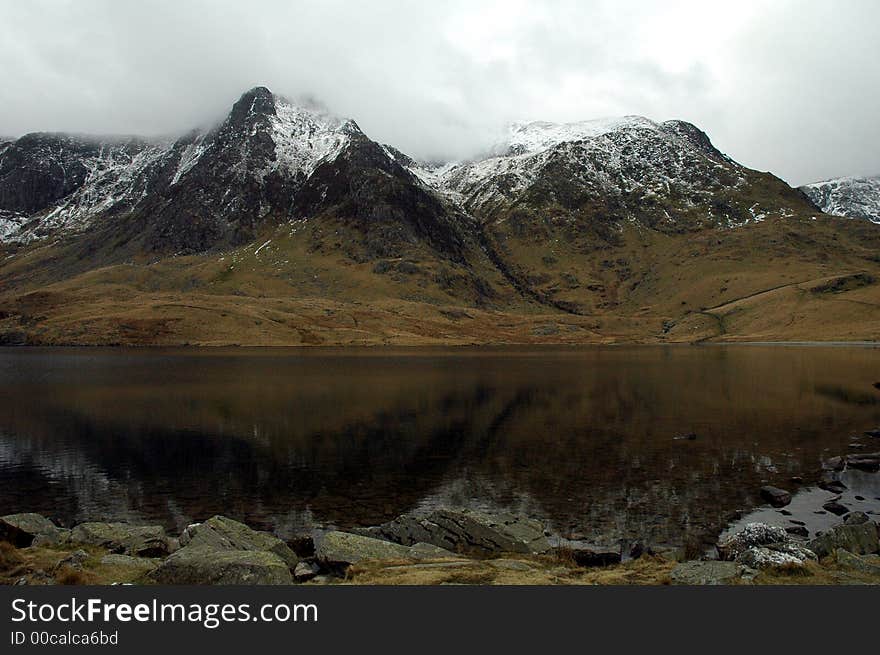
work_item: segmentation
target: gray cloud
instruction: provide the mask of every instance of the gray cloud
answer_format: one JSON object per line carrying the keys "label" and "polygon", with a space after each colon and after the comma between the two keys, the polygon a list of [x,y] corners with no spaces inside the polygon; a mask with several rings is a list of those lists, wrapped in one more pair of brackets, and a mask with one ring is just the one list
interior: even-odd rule
{"label": "gray cloud", "polygon": [[718,147],[748,166],[772,171],[795,184],[841,175],[880,173],[880,56],[880,3],[873,0],[745,2],[736,3],[619,1],[475,2],[452,0],[447,2],[251,1],[0,0],[0,134],[14,135],[37,130],[155,134],[176,133],[218,119],[243,90],[262,83],[281,94],[316,96],[338,113],[355,118],[368,135],[422,158],[464,157],[483,146],[506,121],[528,119],[567,121],[621,114],[641,114],[659,120],[682,117],[706,129]]}

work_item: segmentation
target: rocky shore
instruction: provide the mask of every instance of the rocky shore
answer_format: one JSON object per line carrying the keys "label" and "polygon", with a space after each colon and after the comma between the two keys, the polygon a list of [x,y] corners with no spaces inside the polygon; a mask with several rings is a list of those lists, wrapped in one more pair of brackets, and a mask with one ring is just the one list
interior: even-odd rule
{"label": "rocky shore", "polygon": [[[511,514],[490,514],[466,509],[442,508],[425,515],[406,514],[381,525],[347,531],[326,531],[286,541],[221,515],[190,525],[175,537],[159,526],[87,521],[66,530],[40,514],[26,513],[0,516],[0,584],[152,584],[175,585],[230,584],[266,585],[347,583],[378,584],[776,584],[780,583],[829,584],[880,583],[880,527],[873,515],[843,505],[838,495],[814,512],[838,517],[838,524],[812,534],[785,508],[793,501],[791,492],[772,486],[760,490],[768,505],[791,522],[788,528],[749,521],[724,532],[713,550],[702,559],[685,561],[682,549],[635,544],[625,549],[566,539],[550,533],[539,521]],[[816,488],[835,494],[847,489],[840,476],[850,469],[873,472],[880,470],[880,452],[833,458],[826,463]]]}

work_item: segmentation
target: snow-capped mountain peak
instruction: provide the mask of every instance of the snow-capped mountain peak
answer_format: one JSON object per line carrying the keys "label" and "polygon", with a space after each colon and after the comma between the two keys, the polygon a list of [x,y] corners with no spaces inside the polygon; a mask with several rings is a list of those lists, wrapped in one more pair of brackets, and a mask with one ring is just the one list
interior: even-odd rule
{"label": "snow-capped mountain peak", "polygon": [[624,117],[606,118],[567,123],[557,123],[542,121],[514,122],[508,126],[506,138],[502,139],[492,150],[496,155],[519,155],[540,152],[566,142],[580,141],[597,137],[619,130],[630,129],[658,130],[659,126],[649,119],[639,116],[622,116]]}
{"label": "snow-capped mountain peak", "polygon": [[803,192],[823,211],[829,214],[870,220],[875,223],[880,223],[880,175],[869,177],[844,177],[818,182],[800,187]]}

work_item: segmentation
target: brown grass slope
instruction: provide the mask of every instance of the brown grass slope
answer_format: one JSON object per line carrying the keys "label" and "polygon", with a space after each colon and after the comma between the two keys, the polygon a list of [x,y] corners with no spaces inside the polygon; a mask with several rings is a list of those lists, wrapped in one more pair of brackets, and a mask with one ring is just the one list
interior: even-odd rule
{"label": "brown grass slope", "polygon": [[775,218],[734,228],[704,228],[678,233],[631,223],[602,235],[573,233],[566,224],[543,219],[537,228],[511,219],[485,229],[484,253],[475,251],[456,263],[415,242],[384,257],[362,256],[357,228],[336,218],[268,226],[253,243],[226,251],[151,260],[143,257],[106,265],[84,261],[83,251],[66,242],[42,243],[5,253],[0,266],[0,344],[275,345],[687,342],[702,341],[879,340],[880,332],[880,226],[818,214]]}

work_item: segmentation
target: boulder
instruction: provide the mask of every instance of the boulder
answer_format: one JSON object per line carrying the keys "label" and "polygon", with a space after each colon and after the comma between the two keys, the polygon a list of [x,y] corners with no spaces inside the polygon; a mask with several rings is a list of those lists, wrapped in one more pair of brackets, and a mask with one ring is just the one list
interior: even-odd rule
{"label": "boulder", "polygon": [[856,524],[847,524],[839,525],[815,537],[808,545],[809,549],[816,553],[820,558],[832,555],[836,549],[843,549],[858,555],[876,553],[880,547],[877,524],[870,522]]}
{"label": "boulder", "polygon": [[670,575],[672,583],[678,585],[721,585],[732,584],[738,581],[745,571],[744,567],[734,562],[726,561],[689,561],[677,565],[672,571]]}
{"label": "boulder", "polygon": [[876,555],[858,556],[843,549],[835,549],[835,558],[838,566],[871,574],[880,575],[880,558]]}
{"label": "boulder", "polygon": [[485,556],[507,553],[535,554],[548,552],[551,548],[540,522],[521,516],[503,513],[493,514],[470,510],[439,509],[422,518],[411,515],[403,515],[383,525],[358,531],[358,533],[404,545],[412,545],[419,542],[428,543],[453,552]]}
{"label": "boulder", "polygon": [[858,525],[866,523],[870,520],[869,516],[864,512],[860,511],[856,511],[847,515],[844,519],[844,525]]}
{"label": "boulder", "polygon": [[59,561],[54,568],[55,573],[56,572],[65,567],[81,570],[83,565],[90,559],[89,553],[81,549],[79,549],[74,551]]}
{"label": "boulder", "polygon": [[205,546],[190,545],[182,548],[163,561],[160,566],[148,574],[149,579],[159,584],[174,585],[273,585],[292,584],[293,580],[288,563],[275,553],[262,550],[240,550],[218,549]]}
{"label": "boulder", "polygon": [[366,560],[410,559],[411,551],[410,547],[395,543],[358,534],[335,531],[331,531],[324,534],[317,545],[316,550],[316,557],[319,562],[331,566],[345,566]]}
{"label": "boulder", "polygon": [[100,564],[107,567],[111,567],[118,573],[116,582],[128,582],[141,577],[153,571],[161,564],[161,560],[154,558],[134,557],[121,554],[112,553],[104,556],[100,559]]}
{"label": "boulder", "polygon": [[193,524],[187,527],[181,535],[180,542],[182,546],[201,546],[221,550],[263,551],[273,553],[286,562],[290,568],[294,568],[300,559],[284,541],[266,532],[258,532],[241,523],[220,515],[213,517],[202,523]]}
{"label": "boulder", "polygon": [[316,562],[312,561],[301,560],[296,566],[293,572],[294,579],[298,582],[305,582],[314,578],[320,573],[320,567]]}
{"label": "boulder", "polygon": [[789,492],[780,488],[768,485],[760,488],[760,494],[762,498],[774,507],[783,507],[791,503],[792,498]]}
{"label": "boulder", "polygon": [[69,531],[57,527],[53,522],[39,514],[33,513],[19,513],[0,517],[0,539],[8,542],[19,548],[59,543],[65,541],[69,535]]}
{"label": "boulder", "polygon": [[793,541],[783,528],[772,526],[762,523],[748,523],[740,531],[730,535],[718,543],[717,549],[722,560],[734,561],[740,554],[751,548],[769,546],[776,544],[786,544]]}
{"label": "boulder", "polygon": [[75,543],[98,546],[117,553],[140,557],[163,557],[176,550],[177,546],[176,540],[167,536],[162,526],[139,526],[121,523],[86,522],[78,525],[71,530],[70,540]]}
{"label": "boulder", "polygon": [[784,528],[788,534],[806,539],[809,537],[809,532],[807,528],[801,525],[797,525]]}
{"label": "boulder", "polygon": [[811,550],[794,544],[776,544],[772,546],[762,546],[754,547],[740,553],[735,560],[738,563],[753,569],[760,569],[778,566],[802,566],[809,561],[814,561],[818,558]]}
{"label": "boulder", "polygon": [[741,531],[731,535],[717,545],[722,559],[735,562],[744,566],[754,569],[785,565],[804,565],[807,561],[817,559],[814,552],[797,543],[785,529],[760,523],[749,523]]}
{"label": "boulder", "polygon": [[620,551],[609,547],[599,547],[578,545],[574,546],[562,546],[557,550],[557,554],[563,558],[570,558],[577,566],[584,567],[598,567],[609,566],[620,563],[622,558]]}
{"label": "boulder", "polygon": [[849,509],[840,503],[837,499],[833,499],[822,505],[823,509],[836,515],[841,516],[848,513]]}
{"label": "boulder", "polygon": [[876,472],[880,471],[880,451],[874,453],[854,454],[846,457],[846,463],[847,467],[870,472]]}
{"label": "boulder", "polygon": [[840,481],[831,479],[832,480],[823,480],[819,482],[818,487],[821,489],[837,494],[843,493],[848,488],[845,484]]}

